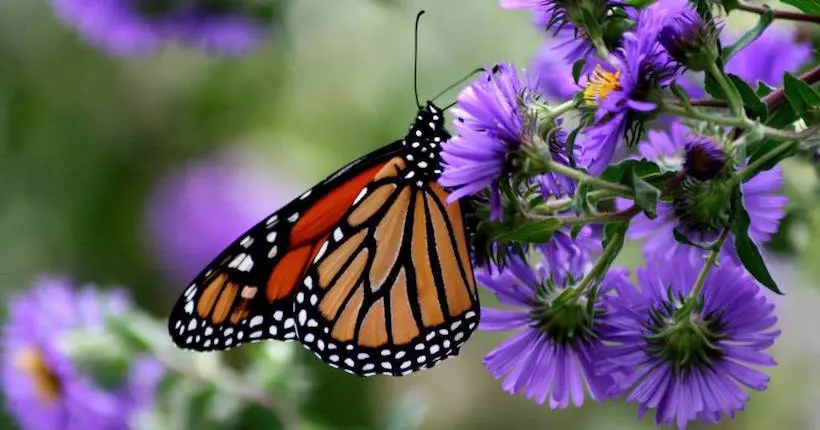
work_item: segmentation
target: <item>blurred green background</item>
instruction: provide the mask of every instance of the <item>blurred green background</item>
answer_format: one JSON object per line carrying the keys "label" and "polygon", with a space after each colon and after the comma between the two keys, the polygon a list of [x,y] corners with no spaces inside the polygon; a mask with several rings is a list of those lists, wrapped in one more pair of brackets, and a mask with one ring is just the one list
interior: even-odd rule
{"label": "blurred green background", "polygon": [[[112,58],[85,43],[54,17],[46,0],[3,0],[0,4],[0,293],[4,298],[25,287],[40,273],[68,273],[81,283],[127,286],[141,306],[163,319],[186,282],[191,269],[177,269],[179,257],[160,250],[151,217],[165,216],[166,228],[180,227],[178,241],[199,240],[184,228],[189,216],[225,213],[225,207],[194,206],[189,212],[161,209],[154,215],[152,205],[168,178],[202,162],[226,161],[231,181],[227,188],[205,181],[200,192],[229,193],[233,199],[213,201],[239,213],[263,206],[261,217],[351,159],[400,137],[413,117],[413,18],[420,8],[429,12],[420,25],[420,96],[433,95],[474,68],[503,59],[525,66],[542,40],[525,13],[502,11],[497,0],[399,1],[355,0],[295,0],[272,38],[245,57],[219,58],[174,46],[140,58]],[[305,412],[332,428],[381,428],[390,413],[409,396],[428,405],[421,429],[611,429],[654,428],[649,419],[637,424],[634,406],[615,403],[586,405],[582,410],[556,411],[507,394],[484,372],[481,359],[502,337],[479,332],[459,356],[431,370],[403,378],[356,378],[325,367],[299,348],[296,357],[314,369],[315,386]],[[820,368],[819,312],[820,296],[812,281],[820,272],[820,219],[814,170],[792,162],[788,174],[791,199],[805,203],[797,208],[794,225],[778,243],[787,243],[796,256],[776,255],[774,271],[788,296],[776,298],[783,334],[773,353],[779,362],[768,391],[754,394],[747,411],[723,428],[764,430],[773,428],[820,429]],[[621,260],[633,268],[639,261],[636,245]],[[226,227],[239,223],[239,233],[254,222],[241,218],[224,220]],[[440,105],[454,100],[455,92],[444,96]]]}

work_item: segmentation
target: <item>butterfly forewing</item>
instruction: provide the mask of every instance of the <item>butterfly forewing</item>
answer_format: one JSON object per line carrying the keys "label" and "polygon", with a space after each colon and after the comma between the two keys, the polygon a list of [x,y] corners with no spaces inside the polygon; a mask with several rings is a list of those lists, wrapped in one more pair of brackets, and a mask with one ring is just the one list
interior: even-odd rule
{"label": "butterfly forewing", "polygon": [[367,376],[378,374],[404,375],[429,366],[457,353],[476,327],[479,315],[478,299],[470,259],[462,211],[458,203],[446,204],[447,193],[435,183],[438,173],[438,144],[448,136],[442,127],[434,106],[422,112],[404,142],[405,150],[385,164],[360,194],[315,258],[296,295],[295,310],[300,341],[329,365],[357,374]]}
{"label": "butterfly forewing", "polygon": [[383,167],[385,162],[402,146],[397,142],[348,164],[307,192],[253,227],[228,247],[189,284],[173,309],[169,322],[169,331],[174,342],[182,348],[202,351],[228,349],[244,343],[266,339],[293,340],[297,338],[293,307],[293,300],[297,285],[301,284],[311,262],[322,252],[321,248],[361,191]]}

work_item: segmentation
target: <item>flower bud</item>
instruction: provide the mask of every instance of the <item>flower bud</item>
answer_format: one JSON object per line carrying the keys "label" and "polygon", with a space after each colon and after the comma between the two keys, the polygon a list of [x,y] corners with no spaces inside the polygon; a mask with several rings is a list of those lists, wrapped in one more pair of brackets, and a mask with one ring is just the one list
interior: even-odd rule
{"label": "flower bud", "polygon": [[659,34],[659,41],[673,59],[689,69],[695,71],[702,71],[707,69],[715,62],[719,55],[718,44],[718,37],[720,26],[711,21],[706,21],[692,9],[686,9],[678,16],[669,20]]}
{"label": "flower bud", "polygon": [[727,158],[718,144],[709,138],[702,137],[686,143],[686,152],[684,166],[686,173],[690,176],[701,181],[707,181],[716,177],[722,171],[726,164]]}

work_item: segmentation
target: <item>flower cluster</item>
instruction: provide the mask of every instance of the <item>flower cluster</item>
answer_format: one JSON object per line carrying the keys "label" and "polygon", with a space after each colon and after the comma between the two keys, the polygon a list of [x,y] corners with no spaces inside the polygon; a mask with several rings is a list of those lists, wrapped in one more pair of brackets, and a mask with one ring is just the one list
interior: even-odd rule
{"label": "flower cluster", "polygon": [[[519,393],[554,408],[581,406],[586,396],[598,401],[621,397],[638,404],[640,417],[653,409],[656,423],[685,428],[690,421],[717,422],[742,410],[749,397],[744,389],[765,390],[769,378],[757,368],[776,364],[766,352],[779,335],[771,292],[781,293],[765,266],[763,247],[777,231],[788,206],[780,160],[794,154],[793,142],[810,136],[815,127],[796,134],[792,125],[805,105],[789,105],[785,114],[773,97],[750,101],[762,80],[759,98],[780,88],[783,73],[796,71],[809,60],[805,44],[781,37],[788,29],[775,28],[749,32],[735,44],[726,43],[726,24],[684,0],[660,1],[638,6],[600,1],[500,1],[504,8],[531,8],[538,28],[547,31],[550,38],[536,55],[531,70],[523,80],[508,63],[494,67],[462,91],[454,112],[455,137],[443,146],[444,171],[439,182],[452,190],[451,199],[468,199],[489,207],[487,218],[478,221],[477,237],[494,237],[495,262],[477,275],[477,280],[495,295],[503,309],[483,308],[481,330],[517,332],[487,355],[483,364],[508,393]],[[637,286],[630,279],[628,269],[611,267],[626,240],[642,241],[646,266],[637,270]],[[774,119],[763,125],[748,116],[761,104],[769,110],[755,115]],[[774,37],[787,45],[772,50]],[[621,28],[617,36],[601,29]]]}
{"label": "flower cluster", "polygon": [[108,52],[119,55],[130,55],[142,53],[159,47],[170,41],[177,41],[216,53],[235,54],[247,51],[259,42],[269,31],[269,21],[278,14],[281,6],[278,1],[259,2],[253,1],[232,1],[224,0],[201,2],[177,2],[162,0],[52,0],[55,11],[60,18],[77,29],[84,38]]}
{"label": "flower cluster", "polygon": [[14,297],[9,304],[9,317],[2,336],[1,383],[7,408],[23,428],[43,430],[104,428],[109,429],[129,429],[140,411],[153,405],[156,389],[165,371],[157,360],[147,355],[127,356],[111,350],[117,346],[103,342],[102,349],[90,348],[83,342],[104,335],[106,319],[120,315],[129,309],[129,301],[122,291],[103,293],[89,287],[77,291],[67,280],[59,278],[44,278],[36,283],[30,292]]}

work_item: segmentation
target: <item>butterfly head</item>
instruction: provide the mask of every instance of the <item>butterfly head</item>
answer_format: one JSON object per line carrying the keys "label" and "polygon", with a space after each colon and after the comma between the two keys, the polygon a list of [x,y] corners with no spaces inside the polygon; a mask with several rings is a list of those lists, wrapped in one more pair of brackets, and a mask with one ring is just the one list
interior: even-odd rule
{"label": "butterfly head", "polygon": [[405,158],[410,169],[420,181],[432,177],[437,178],[441,173],[440,158],[441,144],[449,139],[450,135],[447,131],[444,124],[444,111],[429,100],[426,105],[419,109],[415,119],[402,143],[405,148]]}

